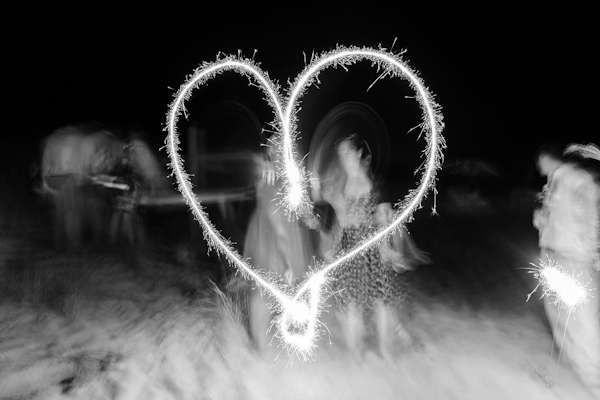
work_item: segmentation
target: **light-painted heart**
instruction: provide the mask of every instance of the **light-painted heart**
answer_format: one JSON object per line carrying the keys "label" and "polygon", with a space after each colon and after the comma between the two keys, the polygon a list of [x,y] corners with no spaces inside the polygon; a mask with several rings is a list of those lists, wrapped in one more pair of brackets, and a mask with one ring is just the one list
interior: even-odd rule
{"label": "light-painted heart", "polygon": [[[274,299],[279,312],[276,320],[277,332],[290,353],[295,353],[307,360],[314,350],[321,330],[319,318],[322,307],[323,290],[330,272],[348,260],[385,239],[409,220],[435,182],[436,173],[441,164],[444,142],[441,133],[443,123],[440,109],[419,77],[399,56],[384,49],[349,47],[340,47],[313,58],[283,96],[280,89],[254,61],[237,56],[219,56],[216,62],[203,63],[179,89],[167,115],[167,130],[166,147],[171,161],[169,165],[175,176],[184,199],[203,228],[204,236],[209,246],[225,256],[246,278],[251,279]],[[300,99],[305,92],[318,78],[320,72],[329,67],[347,67],[363,60],[371,61],[380,73],[379,78],[387,76],[405,78],[415,92],[423,113],[421,126],[427,145],[424,152],[426,159],[420,168],[421,176],[417,188],[410,191],[406,197],[398,201],[393,221],[386,227],[380,229],[373,236],[362,241],[356,247],[326,264],[315,267],[306,279],[294,293],[253,268],[235,249],[230,241],[221,235],[211,222],[194,193],[179,153],[179,140],[176,127],[179,116],[185,110],[184,103],[191,95],[192,90],[203,85],[212,78],[226,71],[233,71],[245,76],[263,91],[275,115],[273,126],[275,130],[278,172],[284,183],[280,201],[290,218],[311,210],[311,205],[308,190],[309,175],[299,162],[295,142],[297,136],[296,125]]]}

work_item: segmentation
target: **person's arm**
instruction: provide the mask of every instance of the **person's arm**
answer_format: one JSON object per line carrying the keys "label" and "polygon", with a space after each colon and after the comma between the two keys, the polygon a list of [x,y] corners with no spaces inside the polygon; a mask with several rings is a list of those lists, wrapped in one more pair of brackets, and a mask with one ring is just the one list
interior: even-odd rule
{"label": "person's arm", "polygon": [[[417,265],[430,264],[432,261],[429,255],[420,249],[416,245],[405,228],[401,227],[389,238],[380,244],[380,252],[383,259],[391,261],[395,270],[398,272],[414,269]],[[379,227],[387,226],[393,222],[395,212],[390,203],[386,202],[377,205],[375,216],[376,222]]]}
{"label": "person's arm", "polygon": [[569,184],[571,187],[572,205],[571,210],[574,222],[574,233],[576,242],[580,248],[580,251],[587,257],[598,259],[598,197],[599,189],[593,178],[585,173],[581,172]]}
{"label": "person's arm", "polygon": [[544,187],[541,193],[539,193],[537,197],[541,203],[541,207],[534,210],[532,218],[532,222],[534,227],[539,231],[543,230],[547,226],[548,222],[548,214],[547,203],[549,194],[549,182]]}
{"label": "person's arm", "polygon": [[319,202],[323,201],[323,199],[321,191],[321,182],[319,176],[315,174],[314,176],[309,179],[309,180],[311,187],[311,197],[313,202]]}

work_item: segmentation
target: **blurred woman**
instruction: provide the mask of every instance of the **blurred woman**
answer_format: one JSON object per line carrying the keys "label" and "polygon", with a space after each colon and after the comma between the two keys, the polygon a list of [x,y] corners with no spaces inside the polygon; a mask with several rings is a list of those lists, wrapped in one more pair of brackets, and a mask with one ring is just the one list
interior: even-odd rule
{"label": "blurred woman", "polygon": [[[272,157],[273,148],[268,147],[262,156],[257,159],[256,208],[250,220],[245,239],[243,256],[248,258],[255,267],[267,273],[273,273],[287,284],[292,286],[295,280],[301,280],[313,258],[307,229],[298,220],[290,221],[286,216],[284,211],[277,202],[277,195],[281,188],[281,180],[277,177]],[[271,313],[268,307],[267,295],[260,292],[258,288],[254,288],[250,296],[249,325],[251,337],[257,349],[264,350],[269,342],[267,334],[271,320]]]}
{"label": "blurred woman", "polygon": [[[373,246],[345,263],[333,271],[331,286],[341,307],[337,314],[341,323],[347,346],[354,356],[360,358],[362,354],[365,330],[364,316],[369,314],[374,317],[379,349],[382,356],[388,358],[392,338],[398,323],[395,317],[394,309],[406,300],[407,294],[406,276],[401,273],[412,268],[415,264],[427,262],[426,256],[413,245],[402,249],[397,247],[408,239],[405,231],[401,238],[399,233],[394,234],[395,247],[386,242],[381,246]],[[391,222],[393,211],[389,203],[380,203],[374,185],[370,170],[371,155],[367,145],[355,134],[339,141],[336,145],[337,160],[330,166],[322,182],[317,180],[313,188],[313,200],[317,201],[321,198],[331,205],[336,214],[336,222],[330,238],[331,248],[322,250],[326,258],[339,256],[353,249],[360,241],[376,232],[379,228]],[[403,252],[408,250],[409,254],[405,258]]]}

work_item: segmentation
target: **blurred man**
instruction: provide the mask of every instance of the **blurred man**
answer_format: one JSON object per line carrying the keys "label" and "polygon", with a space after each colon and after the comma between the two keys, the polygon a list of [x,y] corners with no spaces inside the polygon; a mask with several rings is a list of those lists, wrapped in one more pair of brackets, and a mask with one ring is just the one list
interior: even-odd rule
{"label": "blurred man", "polygon": [[560,309],[552,296],[544,296],[544,306],[553,334],[555,344],[562,354],[561,360],[568,360],[575,371],[596,397],[600,398],[600,295],[597,288],[599,280],[598,245],[599,214],[598,210],[600,189],[593,175],[578,163],[565,161],[559,148],[555,146],[543,146],[538,153],[536,161],[540,174],[547,177],[547,182],[542,193],[542,209],[534,211],[533,224],[539,231],[539,242],[542,260],[550,259],[561,265],[565,271],[577,275],[582,282],[590,282],[591,287],[596,289],[589,300],[582,306],[574,310]]}

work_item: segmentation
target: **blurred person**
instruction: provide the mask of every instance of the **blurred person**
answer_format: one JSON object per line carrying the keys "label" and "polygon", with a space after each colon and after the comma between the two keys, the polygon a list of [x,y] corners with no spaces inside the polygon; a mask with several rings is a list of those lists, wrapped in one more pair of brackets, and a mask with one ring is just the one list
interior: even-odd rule
{"label": "blurred person", "polygon": [[126,240],[128,244],[142,243],[144,235],[138,212],[138,208],[141,197],[141,179],[137,172],[133,167],[131,159],[131,149],[129,145],[125,145],[125,151],[126,157],[123,159],[123,163],[114,180],[102,182],[103,185],[109,186],[118,190],[119,194],[114,197],[112,203],[112,211],[110,221],[110,242],[115,243],[122,239]]}
{"label": "blurred person", "polygon": [[[567,271],[598,290],[599,274],[599,208],[600,188],[593,175],[584,166],[589,155],[577,150],[579,145],[570,146],[565,153],[572,158],[566,161],[560,148],[553,144],[544,144],[538,151],[536,158],[536,166],[541,175],[547,177],[547,181],[540,196],[542,207],[534,211],[533,224],[539,232],[539,243],[542,260],[548,259],[556,261]],[[597,293],[592,295],[584,305],[574,310],[560,310],[551,297],[547,296],[543,297],[545,311],[552,331],[555,345],[574,370],[596,397],[600,398],[600,297]]]}
{"label": "blurred person", "polygon": [[110,222],[110,238],[113,243],[124,238],[130,244],[143,243],[145,235],[140,206],[144,198],[154,197],[164,195],[168,189],[168,183],[167,174],[161,166],[156,156],[144,139],[142,134],[133,131],[129,136],[124,146],[124,157],[116,177],[102,184],[119,189],[119,194],[114,197],[112,205],[113,209]]}
{"label": "blurred person", "polygon": [[[254,267],[276,275],[288,285],[292,286],[296,282],[302,279],[312,261],[312,252],[307,229],[297,220],[290,221],[286,216],[284,209],[280,207],[277,201],[277,195],[281,188],[281,179],[277,176],[273,159],[273,148],[269,146],[257,159],[256,198],[257,206],[250,219],[245,238],[243,256],[249,259]],[[269,343],[268,332],[271,321],[271,312],[268,307],[268,296],[256,287],[251,292],[249,302],[249,329],[252,340],[258,350],[264,350]]]}
{"label": "blurred person", "polygon": [[[409,240],[407,232],[399,232],[379,246],[373,246],[333,270],[331,286],[341,307],[337,314],[345,337],[346,345],[355,358],[362,359],[365,331],[364,315],[373,315],[380,354],[387,359],[391,358],[390,350],[393,336],[398,329],[404,332],[397,319],[395,310],[407,302],[407,276],[402,273],[419,264],[428,262],[427,257]],[[313,179],[312,197],[314,201],[324,200],[331,205],[335,213],[335,225],[330,234],[321,235],[332,246],[322,251],[326,258],[335,258],[354,248],[361,241],[392,221],[394,211],[389,203],[380,203],[370,168],[371,156],[368,145],[355,134],[338,141],[335,148],[337,159],[332,162],[324,177]],[[404,247],[405,242],[411,244]]]}
{"label": "blurred person", "polygon": [[95,178],[102,175],[111,175],[122,161],[122,145],[114,134],[96,125],[89,124],[77,126],[68,126],[58,129],[42,140],[41,145],[40,185],[38,192],[50,201],[53,211],[53,235],[56,244],[61,246],[76,247],[85,239],[88,232],[97,241],[107,234],[106,222],[108,218],[110,193],[95,185]]}

